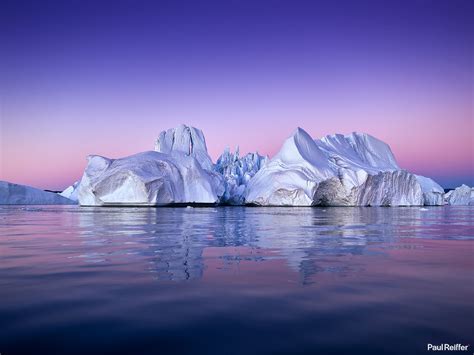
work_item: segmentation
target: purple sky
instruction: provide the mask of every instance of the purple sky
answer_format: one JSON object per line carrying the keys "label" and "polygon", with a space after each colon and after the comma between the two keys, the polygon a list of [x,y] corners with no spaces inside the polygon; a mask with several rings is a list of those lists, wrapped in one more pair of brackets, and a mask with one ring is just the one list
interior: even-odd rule
{"label": "purple sky", "polygon": [[474,2],[461,0],[399,1],[169,1],[7,1],[0,4],[1,179],[43,188],[61,189],[81,177],[88,153],[119,157],[150,149],[160,131],[186,122],[204,130],[211,155],[215,160],[225,147],[239,144],[243,153],[253,151],[273,155],[298,125],[315,137],[333,133],[367,132],[389,143],[401,166],[413,172],[432,177],[445,187],[453,187],[463,183],[474,184],[473,97],[473,28]]}

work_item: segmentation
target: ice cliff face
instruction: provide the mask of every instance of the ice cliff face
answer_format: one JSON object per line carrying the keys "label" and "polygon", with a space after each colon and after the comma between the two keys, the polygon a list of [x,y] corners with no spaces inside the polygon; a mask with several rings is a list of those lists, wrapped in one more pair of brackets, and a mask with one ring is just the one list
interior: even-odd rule
{"label": "ice cliff face", "polygon": [[446,204],[453,205],[467,205],[474,206],[474,188],[470,188],[469,186],[463,184],[459,187],[446,193],[444,197]]}
{"label": "ice cliff face", "polygon": [[221,177],[202,168],[200,163],[192,156],[179,151],[169,154],[150,151],[119,159],[109,159],[99,156],[90,156],[88,164],[78,189],[78,197],[81,205],[163,205],[178,203],[217,203],[224,191],[223,181]]}
{"label": "ice cliff face", "polygon": [[49,192],[23,185],[14,184],[4,181],[0,181],[0,204],[6,204],[10,205],[14,204],[37,205],[52,205],[75,204],[75,202],[62,196],[53,192]]}
{"label": "ice cliff face", "polygon": [[353,133],[349,135],[331,135],[315,141],[299,127],[294,134],[286,140],[279,153],[262,168],[249,183],[245,197],[247,203],[259,205],[273,205],[308,206],[312,205],[337,206],[390,206],[436,204],[442,204],[442,188],[430,179],[414,175],[400,169],[388,145],[381,141],[367,134]]}
{"label": "ice cliff face", "polygon": [[417,180],[420,185],[422,189],[423,195],[424,205],[431,206],[438,206],[444,204],[444,189],[438,184],[433,180],[424,176],[416,175]]}
{"label": "ice cliff face", "polygon": [[231,153],[229,149],[225,149],[224,153],[219,157],[214,168],[215,171],[223,176],[225,180],[225,192],[221,200],[222,203],[226,203],[234,205],[240,205],[244,203],[244,196],[247,185],[250,180],[266,162],[269,158],[266,156],[262,156],[257,153],[249,153],[243,157],[239,157],[239,150],[237,146],[235,153]]}
{"label": "ice cliff face", "polygon": [[423,205],[424,203],[421,187],[417,181],[416,176],[403,170],[391,171],[380,172],[374,175],[368,175],[363,183],[348,190],[339,177],[335,177],[321,182],[316,191],[314,198],[313,204],[323,206],[402,206]]}
{"label": "ice cliff face", "polygon": [[203,169],[212,170],[213,165],[212,160],[208,154],[205,139],[202,131],[196,128],[188,126],[182,124],[175,128],[170,129],[161,132],[155,142],[155,151],[167,154],[172,154],[175,152],[185,153],[183,154],[194,157],[201,165]]}

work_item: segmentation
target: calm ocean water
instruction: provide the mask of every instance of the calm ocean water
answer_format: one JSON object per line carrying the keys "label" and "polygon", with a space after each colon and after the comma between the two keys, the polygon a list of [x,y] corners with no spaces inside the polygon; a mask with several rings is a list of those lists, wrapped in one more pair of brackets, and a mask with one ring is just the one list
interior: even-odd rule
{"label": "calm ocean water", "polygon": [[427,344],[452,343],[472,344],[467,354],[474,353],[474,207],[400,208],[260,208],[231,207],[209,208],[82,208],[75,206],[0,206],[0,354],[5,355],[23,354],[301,354],[426,354]]}

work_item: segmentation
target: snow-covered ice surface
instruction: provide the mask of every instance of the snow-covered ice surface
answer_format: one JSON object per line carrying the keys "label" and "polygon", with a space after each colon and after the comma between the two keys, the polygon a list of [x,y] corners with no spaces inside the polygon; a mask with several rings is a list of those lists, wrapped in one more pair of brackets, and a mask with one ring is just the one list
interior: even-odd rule
{"label": "snow-covered ice surface", "polygon": [[225,192],[220,202],[235,205],[240,205],[244,203],[244,194],[249,181],[260,169],[268,160],[268,156],[262,156],[257,153],[249,153],[242,157],[239,156],[238,146],[233,154],[227,147],[218,159],[214,168],[215,171],[223,176],[225,180]]}
{"label": "snow-covered ice surface", "polygon": [[415,175],[400,169],[390,148],[387,144],[367,134],[355,133],[348,135],[330,135],[314,141],[303,129],[298,128],[294,134],[286,140],[279,153],[262,168],[249,183],[246,195],[246,202],[258,205],[274,205],[305,206],[315,205],[332,206],[405,206],[429,204],[442,204],[442,188],[431,179]]}
{"label": "snow-covered ice surface", "polygon": [[399,170],[400,169],[390,148],[387,144],[368,134],[358,133],[355,132],[348,135],[336,134],[327,136],[315,141],[316,145],[324,152],[325,156],[330,162],[333,168],[345,167],[354,170],[362,169],[370,173],[377,173],[381,171]]}
{"label": "snow-covered ice surface", "polygon": [[81,205],[163,205],[178,203],[218,203],[224,191],[224,186],[222,177],[201,167],[200,163],[192,156],[176,150],[171,154],[165,154],[154,151],[148,151],[124,158],[118,159],[110,159],[99,156],[89,156],[89,161],[78,189],[78,197]]}
{"label": "snow-covered ice surface", "polygon": [[323,152],[319,150],[313,139],[302,129],[298,128],[294,134],[286,140],[278,154],[265,164],[255,175],[249,182],[245,197],[246,202],[258,205],[276,205],[299,206],[308,206],[312,205],[313,197],[319,182],[330,178],[334,176],[334,171],[330,168],[329,163]]}
{"label": "snow-covered ice surface", "polygon": [[446,204],[453,205],[474,205],[474,189],[464,184],[452,190],[445,194],[444,198]]}
{"label": "snow-covered ice surface", "polygon": [[25,204],[26,205],[54,205],[75,204],[75,202],[56,193],[44,191],[39,189],[28,186],[11,183],[4,181],[0,181],[0,204],[5,205]]}

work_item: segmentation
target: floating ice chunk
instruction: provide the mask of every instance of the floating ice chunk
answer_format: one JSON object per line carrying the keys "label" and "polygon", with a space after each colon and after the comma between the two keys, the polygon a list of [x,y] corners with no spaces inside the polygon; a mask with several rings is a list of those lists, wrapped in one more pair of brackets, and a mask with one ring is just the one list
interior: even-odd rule
{"label": "floating ice chunk", "polygon": [[453,205],[474,205],[474,189],[464,184],[452,190],[445,194],[445,200],[446,204]]}

